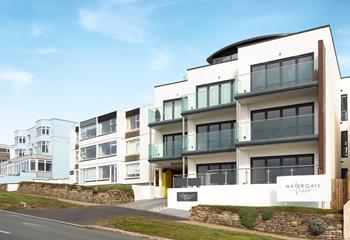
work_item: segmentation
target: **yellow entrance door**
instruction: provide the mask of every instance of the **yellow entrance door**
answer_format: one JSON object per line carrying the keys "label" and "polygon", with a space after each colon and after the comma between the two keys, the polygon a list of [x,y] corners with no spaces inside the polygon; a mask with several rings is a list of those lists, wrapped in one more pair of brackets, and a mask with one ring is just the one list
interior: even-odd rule
{"label": "yellow entrance door", "polygon": [[167,197],[168,193],[168,188],[172,188],[173,182],[173,175],[171,171],[172,170],[168,170],[162,173],[162,180],[163,192],[163,196],[166,197]]}

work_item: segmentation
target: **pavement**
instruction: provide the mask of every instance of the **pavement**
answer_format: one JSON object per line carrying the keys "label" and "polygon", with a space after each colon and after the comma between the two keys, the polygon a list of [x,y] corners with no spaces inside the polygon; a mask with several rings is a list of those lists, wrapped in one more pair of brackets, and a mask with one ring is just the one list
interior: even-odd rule
{"label": "pavement", "polygon": [[70,225],[61,223],[42,220],[24,216],[17,215],[9,212],[0,211],[0,240],[48,240],[46,239],[54,240],[102,240],[137,240],[146,239],[141,237],[128,235],[123,233],[102,231],[89,229],[78,226]]}
{"label": "pavement", "polygon": [[33,216],[68,222],[76,224],[85,225],[90,225],[107,218],[118,216],[138,216],[153,217],[161,219],[179,221],[184,219],[179,217],[167,215],[162,214],[153,212],[134,209],[122,207],[110,206],[89,206],[91,207],[73,208],[56,209],[32,210],[20,210],[15,212]]}

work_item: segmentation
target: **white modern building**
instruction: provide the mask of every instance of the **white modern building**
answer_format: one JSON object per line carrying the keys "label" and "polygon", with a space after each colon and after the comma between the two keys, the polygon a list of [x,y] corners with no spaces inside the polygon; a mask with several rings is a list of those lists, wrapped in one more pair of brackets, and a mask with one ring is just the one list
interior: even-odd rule
{"label": "white modern building", "polygon": [[69,179],[69,173],[70,153],[69,149],[70,145],[70,132],[76,127],[77,123],[70,121],[53,118],[54,119],[43,119],[36,121],[35,126],[25,130],[19,130],[15,131],[15,143],[13,147],[14,155],[10,160],[0,163],[0,183],[17,183],[23,181],[42,180]]}
{"label": "white modern building", "polygon": [[127,184],[145,185],[149,185],[150,166],[148,159],[148,145],[149,141],[148,128],[148,111],[149,107],[145,106],[128,111],[116,111],[81,122],[74,132],[71,137],[76,142],[71,147],[71,157],[70,172],[72,182],[83,185]]}
{"label": "white modern building", "polygon": [[340,92],[341,102],[341,119],[340,123],[341,133],[341,166],[341,175],[344,179],[347,173],[350,168],[350,160],[348,150],[348,142],[350,130],[348,111],[348,97],[350,93],[350,77],[345,77],[341,79],[341,88]]}
{"label": "white modern building", "polygon": [[[150,130],[150,144],[149,159],[153,166],[152,177],[152,185],[159,188],[163,197],[168,196],[168,207],[187,209],[196,204],[215,204],[264,206],[286,204],[276,200],[277,177],[282,176],[311,175],[324,175],[332,179],[341,177],[341,124],[341,95],[347,90],[342,91],[341,76],[330,27],[325,26],[296,33],[267,35],[243,40],[220,49],[207,58],[208,65],[187,69],[187,80],[161,85],[155,87],[155,103],[158,107],[150,110],[149,124]],[[305,206],[321,206],[320,203],[301,203]],[[349,159],[342,158],[344,169]],[[330,201],[326,201],[321,205],[328,206]]]}

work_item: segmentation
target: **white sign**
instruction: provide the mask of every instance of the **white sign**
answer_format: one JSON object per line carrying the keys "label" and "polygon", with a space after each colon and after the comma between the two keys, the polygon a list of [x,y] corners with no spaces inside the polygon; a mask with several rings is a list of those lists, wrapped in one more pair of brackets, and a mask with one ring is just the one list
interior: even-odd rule
{"label": "white sign", "polygon": [[289,176],[277,177],[277,201],[282,202],[323,202],[321,201],[330,202],[331,200],[331,180],[329,176],[323,175],[306,175],[302,176]]}

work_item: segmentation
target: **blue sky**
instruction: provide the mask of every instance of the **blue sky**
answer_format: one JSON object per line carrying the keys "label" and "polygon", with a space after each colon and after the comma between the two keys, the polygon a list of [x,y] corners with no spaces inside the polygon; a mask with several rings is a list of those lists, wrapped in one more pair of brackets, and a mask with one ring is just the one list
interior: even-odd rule
{"label": "blue sky", "polygon": [[153,86],[159,84],[183,79],[186,69],[205,64],[205,59],[213,52],[233,42],[258,35],[299,31],[327,24],[331,24],[343,76],[350,75],[350,1],[300,1],[204,0],[165,0],[161,1],[147,0],[88,0],[0,0],[0,93],[1,110],[0,121],[0,143],[13,143],[13,130],[31,127],[37,119],[54,117],[79,121],[117,109],[124,110],[139,106],[153,103]]}

